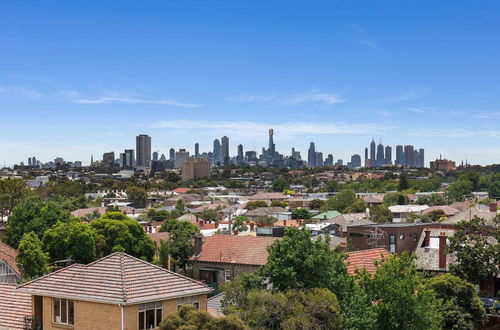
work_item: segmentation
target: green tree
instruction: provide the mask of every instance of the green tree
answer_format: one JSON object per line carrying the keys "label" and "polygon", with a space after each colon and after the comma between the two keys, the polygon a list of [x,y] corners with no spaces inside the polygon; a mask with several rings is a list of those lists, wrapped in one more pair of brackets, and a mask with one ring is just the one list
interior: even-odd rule
{"label": "green tree", "polygon": [[263,281],[262,277],[255,273],[247,272],[239,275],[231,281],[224,283],[221,287],[221,289],[224,293],[224,297],[221,303],[224,310],[229,313],[243,313],[248,305],[248,294],[253,290],[264,289]]}
{"label": "green tree", "polygon": [[473,330],[481,327],[486,318],[486,313],[473,285],[464,280],[450,274],[439,275],[428,280],[427,287],[431,289],[435,293],[437,300],[438,311],[443,317],[442,329],[454,329]]}
{"label": "green tree", "polygon": [[446,215],[444,211],[440,209],[436,209],[438,210],[433,210],[427,213],[427,214],[432,222],[436,222],[443,218],[446,218]]}
{"label": "green tree", "polygon": [[385,194],[383,201],[386,206],[401,205],[406,205],[410,203],[409,199],[407,195],[399,192],[390,192]]}
{"label": "green tree", "polygon": [[180,213],[184,213],[186,209],[186,205],[183,199],[181,198],[179,198],[176,203],[175,208],[175,210],[179,212]]}
{"label": "green tree", "polygon": [[168,233],[178,230],[185,231],[189,233],[189,234],[193,236],[198,233],[200,232],[199,228],[191,222],[174,219],[169,219],[164,222],[160,228],[159,232],[170,232]]}
{"label": "green tree", "polygon": [[277,219],[273,217],[269,216],[260,216],[255,219],[255,223],[259,226],[269,226],[277,222]]}
{"label": "green tree", "polygon": [[25,233],[34,232],[40,239],[46,230],[59,221],[62,222],[67,222],[70,218],[69,213],[62,211],[56,203],[52,202],[45,202],[38,198],[30,198],[15,206],[12,211],[7,224],[5,242],[12,247],[17,248],[19,242]]}
{"label": "green tree", "polygon": [[129,220],[129,219],[123,212],[117,211],[108,211],[100,217],[102,218],[100,219],[117,220]]}
{"label": "green tree", "polygon": [[336,295],[327,289],[314,288],[309,290],[302,290],[292,289],[284,293],[280,292],[272,292],[264,290],[256,290],[249,292],[247,300],[247,305],[240,309],[246,311],[240,314],[252,329],[326,329],[341,329],[340,325],[341,321],[339,304]]}
{"label": "green tree", "polygon": [[448,187],[446,192],[449,199],[453,201],[462,201],[471,196],[472,192],[473,191],[471,182],[467,180],[460,180],[453,183]]}
{"label": "green tree", "polygon": [[398,191],[402,191],[406,190],[410,188],[409,180],[409,176],[405,173],[404,173],[400,175],[398,187]]}
{"label": "green tree", "polygon": [[140,224],[135,221],[128,218],[123,220],[110,219],[105,217],[91,221],[90,225],[96,234],[96,251],[97,257],[101,258],[114,252],[125,252],[133,256],[151,261],[153,257],[155,250],[154,244],[152,240],[145,232]]}
{"label": "green tree", "polygon": [[319,210],[323,206],[324,202],[323,200],[317,199],[313,199],[309,204],[309,208],[313,210]]}
{"label": "green tree", "polygon": [[338,211],[342,213],[355,212],[364,212],[366,208],[366,203],[361,199],[356,198],[355,191],[351,189],[343,190],[334,197],[327,200],[323,205],[321,209],[323,211],[334,210]]}
{"label": "green tree", "polygon": [[85,264],[92,262],[96,259],[96,248],[95,233],[89,224],[77,220],[73,220],[66,223],[58,222],[44,233],[42,241],[43,243],[43,248],[48,254],[52,261],[63,260],[71,257],[75,262]]}
{"label": "green tree", "polygon": [[250,219],[244,216],[238,216],[234,218],[231,220],[232,230],[235,230],[241,232],[249,230],[247,224],[249,220]]}
{"label": "green tree", "polygon": [[263,207],[268,207],[268,204],[264,201],[251,201],[246,203],[245,208],[248,210],[252,210]]}
{"label": "green tree", "polygon": [[208,312],[196,310],[194,306],[190,305],[185,305],[180,307],[179,312],[168,314],[162,322],[159,327],[160,330],[193,330],[197,329],[210,330],[243,330],[247,329],[242,320],[234,315],[229,315],[216,318],[210,315]]}
{"label": "green tree", "polygon": [[292,211],[292,219],[303,219],[308,220],[306,219],[311,219],[312,216],[308,209],[304,208],[297,208]]}
{"label": "green tree", "polygon": [[456,262],[450,265],[450,270],[457,276],[473,283],[478,283],[482,280],[489,280],[492,288],[494,279],[500,276],[500,217],[498,216],[493,219],[492,223],[488,223],[482,218],[476,216],[470,221],[464,221],[460,222],[455,225],[456,230],[453,236],[449,237],[449,242],[448,251],[455,256]]}
{"label": "green tree", "polygon": [[447,200],[440,194],[435,193],[429,195],[423,196],[418,198],[417,203],[421,205],[427,205],[432,206],[445,205],[449,204]]}
{"label": "green tree", "polygon": [[277,200],[273,200],[271,203],[271,207],[279,207],[286,208],[290,205],[286,202]]}
{"label": "green tree", "polygon": [[471,185],[472,189],[472,191],[478,191],[479,189],[480,176],[479,173],[473,170],[472,170],[464,173],[460,178],[460,180],[462,180],[469,181]]}
{"label": "green tree", "polygon": [[139,208],[143,208],[146,207],[147,199],[147,193],[145,189],[134,186],[130,186],[126,191],[127,197],[130,202],[135,206]]}
{"label": "green tree", "polygon": [[382,204],[380,205],[375,205],[370,208],[370,220],[377,223],[386,223],[391,222],[393,217],[392,213],[388,207]]}
{"label": "green tree", "polygon": [[500,181],[493,181],[488,187],[488,192],[490,197],[493,198],[497,199],[500,198]]}
{"label": "green tree", "polygon": [[29,191],[24,180],[16,178],[8,178],[4,179],[0,179],[0,216],[3,220],[3,216],[9,214],[16,205],[18,204],[28,195]]}
{"label": "green tree", "polygon": [[42,248],[42,243],[35,232],[28,232],[30,233],[25,233],[19,243],[18,254],[16,258],[17,263],[22,266],[24,273],[24,278],[29,279],[41,276],[49,272],[48,263],[48,257]]}
{"label": "green tree", "polygon": [[377,328],[382,329],[423,329],[440,329],[441,320],[437,310],[433,291],[425,287],[422,275],[418,272],[414,262],[414,256],[411,256],[405,252],[401,256],[391,255],[385,260],[379,264],[376,273],[372,276],[365,270],[361,271],[358,276],[358,280],[361,287],[368,295],[373,303],[373,309],[377,318]]}
{"label": "green tree", "polygon": [[286,189],[288,189],[290,185],[289,184],[285,179],[280,177],[272,182],[272,191],[277,192],[282,192]]}
{"label": "green tree", "polygon": [[160,266],[166,269],[169,269],[169,260],[171,252],[171,243],[170,241],[160,240],[160,245],[158,249],[158,254],[159,262]]}
{"label": "green tree", "polygon": [[337,182],[339,181],[331,180],[325,184],[325,190],[328,192],[335,192],[340,191],[340,184]]}
{"label": "green tree", "polygon": [[217,221],[218,219],[218,215],[216,210],[204,210],[197,216],[200,218],[204,220],[211,221]]}
{"label": "green tree", "polygon": [[198,227],[189,222],[172,219],[166,221],[161,225],[160,231],[166,231],[170,233],[169,242],[169,251],[173,262],[174,268],[178,266],[183,268],[186,273],[186,268],[190,263],[189,259],[194,253],[194,236],[200,232]]}

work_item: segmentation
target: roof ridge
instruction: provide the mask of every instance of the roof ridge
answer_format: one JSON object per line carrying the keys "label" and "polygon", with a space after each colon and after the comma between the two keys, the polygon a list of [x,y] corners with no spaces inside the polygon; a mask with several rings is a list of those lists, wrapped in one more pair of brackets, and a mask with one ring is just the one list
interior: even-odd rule
{"label": "roof ridge", "polygon": [[120,282],[122,294],[124,302],[127,302],[128,297],[125,289],[124,272],[124,268],[125,266],[123,258],[124,257],[124,253],[120,253],[118,254],[120,261],[120,268],[121,284]]}

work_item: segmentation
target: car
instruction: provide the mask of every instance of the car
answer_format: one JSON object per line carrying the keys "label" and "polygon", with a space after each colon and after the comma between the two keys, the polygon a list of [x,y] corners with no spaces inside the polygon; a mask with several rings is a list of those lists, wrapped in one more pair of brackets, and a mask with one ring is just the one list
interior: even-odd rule
{"label": "car", "polygon": [[483,297],[480,298],[483,304],[483,306],[487,314],[495,314],[500,315],[500,303],[491,298]]}

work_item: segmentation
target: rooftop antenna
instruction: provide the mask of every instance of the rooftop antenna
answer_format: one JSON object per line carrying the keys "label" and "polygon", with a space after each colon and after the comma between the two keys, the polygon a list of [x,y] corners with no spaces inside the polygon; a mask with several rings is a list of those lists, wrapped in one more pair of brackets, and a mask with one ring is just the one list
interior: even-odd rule
{"label": "rooftop antenna", "polygon": [[367,242],[367,244],[371,246],[373,248],[386,247],[386,245],[384,244],[386,236],[386,232],[381,230],[378,226],[373,226],[369,231]]}

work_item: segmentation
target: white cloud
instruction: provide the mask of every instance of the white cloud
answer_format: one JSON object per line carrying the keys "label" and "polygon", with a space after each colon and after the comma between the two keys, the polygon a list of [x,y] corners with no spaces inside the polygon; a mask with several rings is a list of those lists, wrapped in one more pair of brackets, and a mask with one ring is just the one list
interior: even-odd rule
{"label": "white cloud", "polygon": [[313,90],[300,94],[299,94],[288,97],[283,100],[283,103],[288,104],[293,104],[314,103],[323,103],[327,105],[332,105],[338,103],[345,102],[338,95],[334,94],[321,92],[317,90]]}
{"label": "white cloud", "polygon": [[269,128],[273,128],[284,138],[292,138],[296,136],[330,135],[339,134],[343,135],[354,134],[367,134],[367,132],[375,132],[382,134],[396,130],[397,126],[391,126],[371,124],[351,124],[320,122],[294,122],[268,123],[248,121],[207,121],[185,120],[174,120],[170,121],[161,121],[150,124],[154,128],[165,128],[181,130],[193,130],[197,131],[204,130],[216,133],[223,132],[228,135],[235,137],[252,138],[258,138],[265,137]]}
{"label": "white cloud", "polygon": [[410,130],[406,135],[412,136],[425,137],[448,138],[459,138],[482,137],[496,138],[500,137],[500,130],[474,130],[458,128],[451,129],[444,127],[441,129],[422,129]]}
{"label": "white cloud", "polygon": [[5,94],[7,94],[19,97],[30,99],[39,99],[43,97],[43,93],[39,92],[39,91],[19,86],[12,86],[0,85],[0,93]]}
{"label": "white cloud", "polygon": [[355,32],[354,41],[362,45],[366,46],[370,48],[377,49],[379,48],[377,39],[360,26],[356,24],[354,24],[354,28]]}
{"label": "white cloud", "polygon": [[336,94],[322,92],[316,89],[313,89],[303,93],[286,95],[280,95],[276,93],[254,94],[243,93],[238,96],[227,98],[231,101],[254,103],[259,103],[272,102],[277,104],[292,105],[296,105],[308,103],[320,103],[326,105],[332,105],[338,103],[345,102]]}
{"label": "white cloud", "polygon": [[200,107],[200,104],[188,103],[180,102],[174,99],[155,99],[133,94],[126,94],[114,92],[109,92],[98,95],[86,95],[76,91],[63,91],[62,94],[65,99],[73,103],[86,104],[104,104],[117,103],[140,104],[151,104],[173,106],[187,108],[193,108]]}

